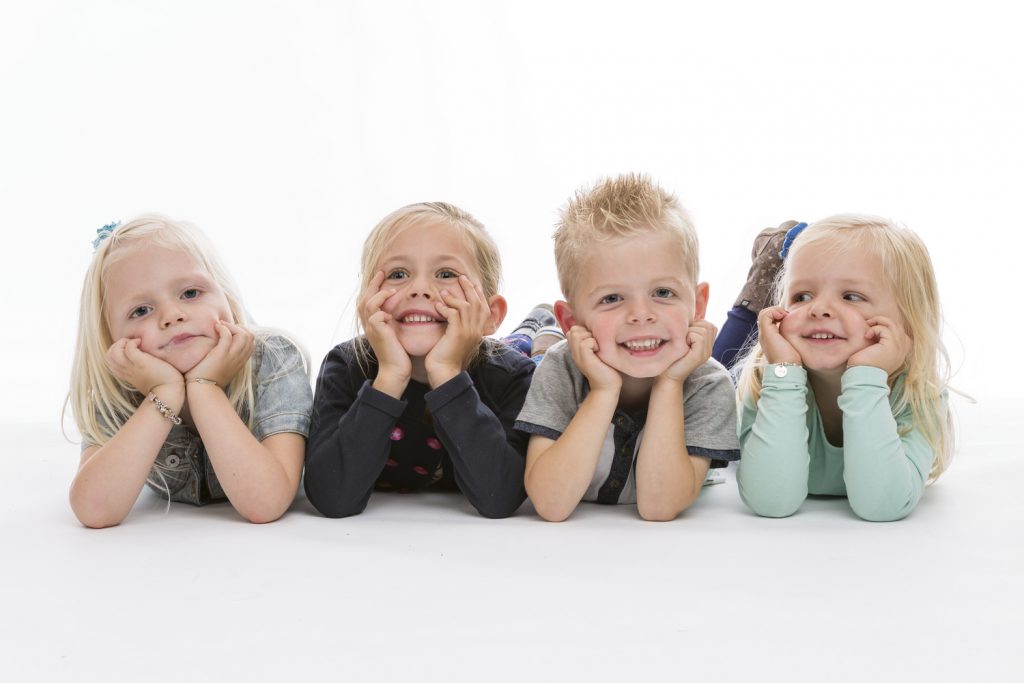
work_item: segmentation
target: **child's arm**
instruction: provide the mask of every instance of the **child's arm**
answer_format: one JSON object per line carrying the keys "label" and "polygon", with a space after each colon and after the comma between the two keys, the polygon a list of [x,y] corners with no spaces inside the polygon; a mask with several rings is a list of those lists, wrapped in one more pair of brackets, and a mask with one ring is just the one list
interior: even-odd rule
{"label": "child's arm", "polygon": [[710,458],[690,455],[686,445],[683,383],[691,373],[710,358],[716,330],[711,323],[702,320],[692,323],[687,336],[688,351],[656,379],[652,387],[644,433],[637,456],[636,477],[638,512],[643,519],[651,521],[670,521],[692,504],[699,495],[710,464]]}
{"label": "child's arm", "polygon": [[531,436],[527,454],[525,477],[526,490],[540,516],[549,521],[563,521],[571,514],[586,492],[594,475],[603,442],[617,406],[622,379],[618,372],[603,363],[596,355],[597,344],[590,332],[581,326],[574,326],[569,332],[567,339],[574,361],[589,382],[590,390],[563,433],[555,440],[538,435]]}
{"label": "child's arm", "polygon": [[859,517],[871,521],[893,521],[903,518],[913,510],[923,493],[932,465],[934,453],[926,438],[919,430],[911,428],[901,436],[900,427],[909,427],[912,417],[909,405],[898,418],[893,416],[889,400],[889,389],[885,370],[873,367],[852,367],[843,374],[839,405],[843,412],[844,454],[844,479],[850,506]]}
{"label": "child's arm", "polygon": [[[456,482],[474,508],[485,518],[502,518],[513,514],[526,497],[523,486],[524,460],[526,449],[526,437],[512,428],[527,395],[535,364],[519,354],[505,351],[514,367],[508,369],[483,366],[478,371],[479,387],[475,386],[469,374],[464,371],[425,396],[438,436],[444,444],[453,463]],[[493,410],[481,398],[480,392],[489,391]]]}
{"label": "child's arm", "polygon": [[[310,502],[323,516],[335,518],[359,514],[365,509],[376,481],[384,468],[390,451],[390,434],[407,403],[375,388],[359,367],[349,343],[333,348],[325,358],[318,377],[314,399],[313,416],[306,456],[305,491]],[[350,344],[364,343],[358,339]]]}
{"label": "child's arm", "polygon": [[810,464],[807,421],[807,375],[799,355],[780,334],[778,325],[787,314],[780,306],[763,309],[758,318],[760,343],[769,363],[764,369],[761,393],[756,405],[744,399],[741,408],[739,436],[742,456],[737,477],[740,495],[745,504],[759,516],[784,517],[795,513],[807,496]]}
{"label": "child's arm", "polygon": [[108,527],[118,524],[126,517],[140,494],[161,447],[170,432],[172,422],[163,415],[148,396],[155,395],[175,414],[179,413],[185,400],[184,378],[170,365],[140,350],[138,340],[120,339],[112,345],[106,355],[106,362],[114,375],[147,396],[133,414],[105,445],[86,447],[81,456],[79,469],[72,483],[69,496],[72,509],[78,519],[86,526],[94,528]]}
{"label": "child's arm", "polygon": [[889,400],[888,377],[901,369],[913,343],[900,326],[887,318],[879,316],[868,320],[869,329],[866,335],[875,342],[851,357],[842,378],[842,392],[838,401],[843,414],[844,452],[844,480],[850,505],[857,515],[869,521],[892,521],[903,518],[913,510],[920,498],[931,469],[934,456],[931,446],[921,432],[912,428],[912,415],[908,406],[898,418],[893,416]]}
{"label": "child's arm", "polygon": [[[190,414],[226,496],[238,512],[250,522],[263,523],[274,521],[284,514],[294,499],[301,475],[305,441],[299,433],[286,432],[272,435],[259,441],[240,418],[225,393],[224,388],[249,360],[253,352],[254,340],[252,333],[234,324],[222,322],[217,326],[219,337],[217,344],[202,361],[186,374],[187,397]],[[197,379],[213,380],[217,385],[194,381]]]}

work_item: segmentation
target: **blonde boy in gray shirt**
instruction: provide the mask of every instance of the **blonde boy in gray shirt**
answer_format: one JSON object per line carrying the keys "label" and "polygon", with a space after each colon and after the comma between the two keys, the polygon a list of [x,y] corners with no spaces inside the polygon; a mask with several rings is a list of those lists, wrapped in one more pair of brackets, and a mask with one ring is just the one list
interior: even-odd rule
{"label": "blonde boy in gray shirt", "polygon": [[525,473],[526,490],[540,516],[549,521],[564,521],[582,500],[604,503],[635,503],[643,520],[671,521],[697,499],[710,466],[721,466],[739,457],[733,384],[725,368],[710,357],[717,329],[704,319],[709,285],[698,281],[698,243],[693,225],[676,198],[642,175],[626,175],[598,182],[593,188],[579,191],[563,210],[554,236],[558,274],[565,301],[556,302],[555,314],[568,339],[549,349],[535,376],[515,427],[530,434]]}

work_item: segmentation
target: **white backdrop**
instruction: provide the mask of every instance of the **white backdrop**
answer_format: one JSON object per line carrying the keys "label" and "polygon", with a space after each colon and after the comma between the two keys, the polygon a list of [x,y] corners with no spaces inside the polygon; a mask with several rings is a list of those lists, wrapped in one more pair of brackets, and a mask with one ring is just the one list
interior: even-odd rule
{"label": "white backdrop", "polygon": [[1022,175],[1022,51],[1012,22],[991,2],[902,8],[891,2],[828,3],[490,2],[174,2],[4,2],[0,33],[0,194],[3,214],[4,364],[0,421],[56,424],[68,381],[79,290],[95,227],[148,210],[190,220],[207,232],[239,282],[247,304],[261,323],[291,329],[310,351],[315,367],[330,346],[350,335],[358,249],[367,231],[384,213],[412,201],[444,199],[472,211],[492,229],[503,251],[510,323],[533,305],[558,293],[549,240],[556,210],[575,188],[602,175],[643,170],[677,193],[695,218],[702,241],[703,275],[713,288],[709,317],[719,325],[746,273],[750,240],[759,228],[790,218],[810,220],[843,210],[879,213],[899,219],[925,236],[937,265],[960,387],[982,398],[1014,394],[1022,373],[1004,361],[1021,330],[1018,315],[1019,188]]}
{"label": "white backdrop", "polygon": [[[0,276],[3,286],[0,387],[0,677],[4,680],[283,680],[326,675],[354,680],[820,680],[1016,680],[1020,680],[1024,593],[1021,407],[1019,292],[1024,50],[1017,22],[996,3],[798,2],[350,2],[186,1],[0,2]],[[566,525],[544,524],[528,508],[506,521],[481,520],[458,495],[375,496],[365,514],[343,520],[322,519],[300,495],[289,514],[272,525],[244,525],[228,505],[171,508],[145,493],[124,525],[96,533],[82,530],[65,503],[79,450],[60,437],[58,421],[72,358],[79,291],[97,226],[150,210],[193,221],[217,244],[259,323],[288,328],[309,348],[315,368],[331,345],[350,336],[359,245],[380,216],[411,201],[444,199],[472,211],[490,227],[503,250],[510,325],[536,302],[557,296],[550,236],[557,208],[581,184],[624,171],[645,171],[679,194],[698,225],[712,320],[720,324],[746,274],[752,237],[762,226],[849,210],[894,216],[924,235],[938,271],[959,387],[980,398],[977,406],[958,401],[962,446],[953,466],[905,522],[876,526],[855,519],[842,500],[814,499],[790,520],[757,519],[740,503],[732,470],[676,523],[643,524],[629,507],[582,506]]]}

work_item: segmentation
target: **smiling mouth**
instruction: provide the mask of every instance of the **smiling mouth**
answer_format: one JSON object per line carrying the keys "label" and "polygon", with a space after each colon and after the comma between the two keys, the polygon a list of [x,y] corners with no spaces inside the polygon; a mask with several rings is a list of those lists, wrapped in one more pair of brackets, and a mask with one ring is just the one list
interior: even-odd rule
{"label": "smiling mouth", "polygon": [[815,341],[842,341],[846,338],[829,333],[819,332],[804,336],[804,339]]}
{"label": "smiling mouth", "polygon": [[640,353],[654,351],[660,348],[665,340],[659,339],[645,339],[641,340],[631,340],[620,343],[629,351],[635,353]]}
{"label": "smiling mouth", "polygon": [[400,319],[400,322],[404,324],[431,323],[440,323],[445,321],[430,316],[418,314],[411,315],[408,315]]}

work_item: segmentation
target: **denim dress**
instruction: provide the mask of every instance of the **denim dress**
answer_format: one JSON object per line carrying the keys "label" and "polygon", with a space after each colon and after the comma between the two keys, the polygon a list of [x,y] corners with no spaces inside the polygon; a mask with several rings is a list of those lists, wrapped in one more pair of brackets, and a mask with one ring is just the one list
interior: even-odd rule
{"label": "denim dress", "polygon": [[[312,402],[312,393],[305,362],[301,352],[291,341],[279,336],[256,338],[252,359],[254,375],[254,415],[252,433],[259,442],[274,434],[292,432],[308,437]],[[174,425],[161,448],[147,481],[151,488],[173,501],[198,505],[227,500],[200,437],[184,425]]]}

